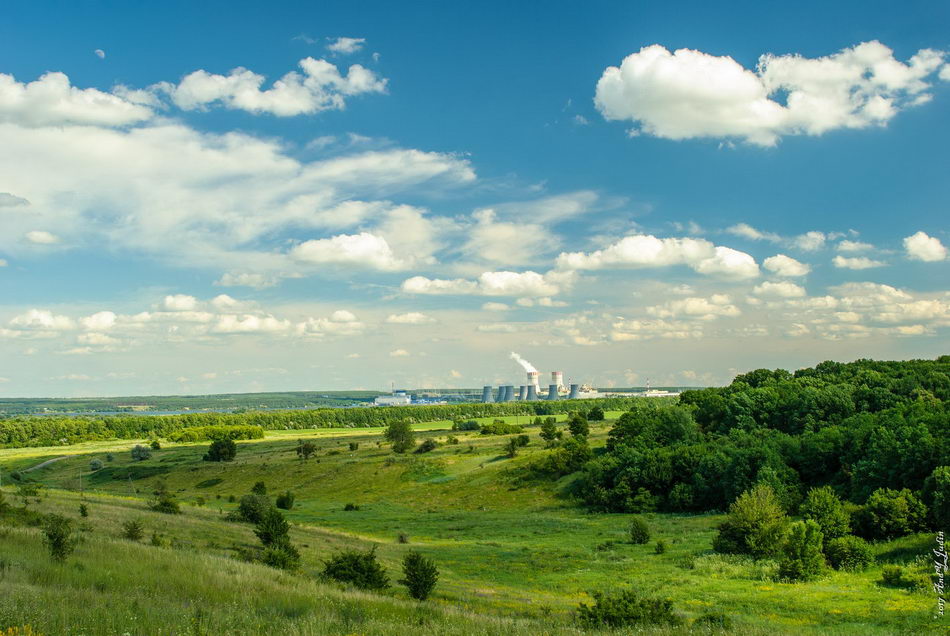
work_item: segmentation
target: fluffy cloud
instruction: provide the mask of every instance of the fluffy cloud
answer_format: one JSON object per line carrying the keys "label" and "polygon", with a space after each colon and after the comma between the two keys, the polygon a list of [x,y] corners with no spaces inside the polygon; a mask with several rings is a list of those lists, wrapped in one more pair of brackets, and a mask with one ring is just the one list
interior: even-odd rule
{"label": "fluffy cloud", "polygon": [[421,312],[410,312],[403,314],[392,314],[387,317],[385,321],[386,323],[395,324],[402,324],[415,325],[426,324],[435,322],[435,319]]}
{"label": "fluffy cloud", "polygon": [[631,235],[605,248],[589,253],[578,252],[560,254],[557,260],[558,267],[565,270],[587,270],[628,267],[642,268],[687,265],[699,273],[739,279],[757,277],[760,272],[755,260],[749,254],[721,246],[717,246],[703,239],[683,238],[658,238],[652,235]]}
{"label": "fluffy cloud", "polygon": [[933,262],[945,260],[948,254],[948,250],[937,238],[931,237],[922,231],[919,231],[912,235],[903,239],[903,244],[908,257],[912,259],[928,262]]}
{"label": "fluffy cloud", "polygon": [[797,284],[787,281],[782,281],[776,282],[766,281],[761,284],[756,286],[753,291],[757,295],[766,297],[787,298],[793,298],[802,297],[806,295],[805,289]]}
{"label": "fluffy cloud", "polygon": [[523,265],[533,262],[539,254],[549,249],[557,247],[557,239],[548,232],[544,226],[524,221],[505,222],[498,219],[495,211],[491,209],[483,209],[475,212],[472,217],[476,222],[467,232],[468,238],[462,249],[469,259],[501,265]]}
{"label": "fluffy cloud", "polygon": [[796,237],[792,240],[792,244],[799,249],[806,251],[816,251],[823,248],[827,239],[827,235],[822,232],[816,231],[810,231]]}
{"label": "fluffy cloud", "polygon": [[783,254],[779,254],[766,258],[763,262],[763,267],[768,270],[780,276],[793,277],[804,276],[810,272],[810,266]]}
{"label": "fluffy cloud", "polygon": [[406,350],[401,348],[389,352],[389,357],[409,357],[410,353]]}
{"label": "fluffy cloud", "polygon": [[781,242],[781,237],[773,233],[760,231],[746,223],[739,223],[726,229],[727,233],[753,240],[764,240],[772,242]]}
{"label": "fluffy cloud", "polygon": [[404,292],[418,294],[473,294],[491,296],[511,296],[540,297],[556,295],[566,286],[570,285],[570,278],[553,271],[543,275],[532,271],[521,272],[505,271],[483,272],[476,281],[464,279],[431,279],[421,276],[415,276],[403,282],[401,287]]}
{"label": "fluffy cloud", "polygon": [[833,265],[837,268],[856,270],[861,270],[885,266],[885,262],[874,260],[867,257],[846,257],[838,255],[833,258]]}
{"label": "fluffy cloud", "polygon": [[11,75],[0,73],[0,123],[10,123],[29,127],[69,125],[124,126],[150,120],[154,112],[148,107],[130,102],[118,96],[91,88],[83,89],[72,86],[68,77],[61,72],[51,72],[30,83],[20,83]]}
{"label": "fluffy cloud", "polygon": [[663,305],[646,308],[647,312],[659,318],[676,318],[685,317],[708,321],[721,317],[735,317],[741,315],[739,308],[732,303],[728,295],[716,294],[709,298],[693,297],[671,301]]}
{"label": "fluffy cloud", "polygon": [[333,53],[342,54],[351,54],[357,52],[362,49],[366,41],[366,38],[338,37],[331,41],[325,48]]}
{"label": "fluffy cloud", "polygon": [[51,331],[58,331],[71,330],[75,328],[75,322],[69,317],[54,314],[48,310],[31,309],[25,313],[14,317],[9,321],[9,325],[14,328],[22,330]]}
{"label": "fluffy cloud", "polygon": [[308,57],[299,61],[302,73],[292,72],[288,73],[266,90],[261,90],[265,77],[244,68],[236,68],[226,76],[199,70],[187,75],[177,85],[165,82],[151,87],[154,92],[167,94],[175,105],[185,110],[203,109],[218,102],[226,108],[243,110],[253,113],[266,113],[278,116],[292,116],[315,113],[330,109],[344,109],[346,98],[366,93],[385,93],[387,81],[359,64],[351,65],[345,75],[334,65],[329,62]]}
{"label": "fluffy cloud", "polygon": [[836,245],[836,249],[840,252],[844,252],[849,253],[866,251],[873,249],[873,245],[866,243],[857,241],[843,240]]}
{"label": "fluffy cloud", "polygon": [[194,296],[179,294],[165,296],[163,300],[162,305],[166,311],[192,311],[196,309],[199,301]]}
{"label": "fluffy cloud", "polygon": [[730,57],[710,55],[697,50],[679,49],[672,53],[660,45],[647,46],[625,58],[619,67],[607,67],[597,84],[595,102],[605,119],[639,123],[639,132],[670,139],[711,137],[738,138],[755,145],[772,146],[784,135],[820,135],[830,130],[884,125],[900,111],[929,99],[929,81],[942,65],[943,52],[923,49],[905,64],[895,59],[892,50],[877,41],[869,41],[822,58],[809,59],[798,55],[762,55],[754,72],[745,68]]}
{"label": "fluffy cloud", "polygon": [[407,265],[395,257],[391,248],[384,238],[364,231],[357,235],[340,235],[325,239],[309,240],[295,247],[291,252],[292,258],[305,263],[323,265],[351,265],[386,271],[402,269]]}
{"label": "fluffy cloud", "polygon": [[58,243],[60,240],[58,236],[47,231],[39,230],[35,230],[25,233],[24,238],[30,243],[41,245],[50,245]]}

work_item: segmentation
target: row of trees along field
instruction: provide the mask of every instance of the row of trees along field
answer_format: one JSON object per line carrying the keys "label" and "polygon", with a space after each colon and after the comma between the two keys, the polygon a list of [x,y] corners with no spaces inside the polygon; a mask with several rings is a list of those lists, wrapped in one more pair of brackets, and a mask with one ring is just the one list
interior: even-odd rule
{"label": "row of trees along field", "polygon": [[[641,400],[618,419],[602,452],[585,463],[575,484],[577,495],[594,510],[618,512],[725,510],[740,495],[758,485],[769,485],[786,511],[796,513],[810,489],[827,486],[854,505],[879,505],[884,499],[904,509],[905,532],[950,526],[950,355],[935,359],[892,362],[861,360],[847,364],[827,362],[794,373],[761,369],[739,376],[727,387],[687,391],[681,395],[678,404],[664,405]],[[875,525],[880,521],[869,517],[865,523]]]}
{"label": "row of trees along field", "polygon": [[518,415],[549,415],[598,406],[605,410],[628,410],[639,398],[612,397],[585,401],[520,402],[489,404],[484,403],[376,408],[343,408],[287,411],[264,411],[240,413],[200,413],[166,416],[135,415],[91,417],[23,416],[0,419],[0,447],[48,446],[109,439],[138,439],[152,436],[169,437],[179,430],[213,426],[253,426],[268,430],[347,427],[354,428],[385,426],[394,421],[406,421],[410,423]]}

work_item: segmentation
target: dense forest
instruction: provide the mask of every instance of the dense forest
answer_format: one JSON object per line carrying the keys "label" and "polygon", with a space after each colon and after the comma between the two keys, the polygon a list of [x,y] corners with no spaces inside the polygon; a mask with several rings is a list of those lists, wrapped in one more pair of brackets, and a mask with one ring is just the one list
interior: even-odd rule
{"label": "dense forest", "polygon": [[241,413],[199,413],[163,416],[87,416],[83,417],[49,416],[20,416],[0,419],[0,447],[46,446],[78,443],[84,441],[114,439],[138,439],[151,436],[167,437],[181,429],[208,426],[258,426],[266,430],[344,427],[358,428],[387,425],[393,421],[421,422],[512,415],[548,415],[597,406],[605,410],[627,410],[638,402],[638,398],[615,397],[591,400],[522,402],[487,404],[483,403],[375,408],[343,408],[284,411],[256,411]]}
{"label": "dense forest", "polygon": [[927,522],[913,510],[923,503],[930,508],[929,524],[949,520],[943,493],[950,483],[950,355],[935,359],[892,362],[861,360],[847,364],[828,362],[794,372],[761,369],[738,376],[729,386],[683,392],[677,404],[663,405],[641,400],[618,419],[602,452],[585,463],[576,487],[577,494],[594,510],[624,512],[664,511],[679,512],[725,510],[740,494],[761,483],[770,486],[787,512],[795,513],[809,489],[826,486],[854,504],[865,504],[873,495],[902,499],[919,530]]}

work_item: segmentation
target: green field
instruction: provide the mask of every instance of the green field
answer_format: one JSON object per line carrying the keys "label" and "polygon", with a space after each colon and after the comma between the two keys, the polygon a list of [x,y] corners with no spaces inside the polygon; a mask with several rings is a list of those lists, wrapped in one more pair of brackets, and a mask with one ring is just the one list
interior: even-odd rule
{"label": "green field", "polygon": [[[775,582],[776,564],[714,554],[710,544],[722,515],[647,514],[655,539],[666,540],[668,551],[655,555],[653,543],[635,546],[625,539],[631,515],[587,513],[566,495],[570,477],[555,482],[526,479],[525,466],[544,451],[535,427],[527,429],[532,441],[511,460],[502,451],[507,438],[456,432],[459,444],[448,444],[447,422],[416,425],[417,438],[435,437],[440,447],[426,455],[395,456],[382,440],[382,429],[269,431],[263,440],[241,442],[234,463],[203,462],[207,444],[166,444],[148,460],[133,463],[129,451],[134,441],[93,442],[67,447],[0,450],[5,496],[17,508],[23,503],[10,485],[11,470],[47,486],[28,509],[66,514],[81,524],[83,541],[64,566],[50,563],[37,528],[26,525],[0,527],[0,628],[28,624],[43,634],[275,633],[288,634],[578,634],[571,611],[593,591],[632,588],[670,599],[687,624],[680,629],[646,629],[650,633],[689,633],[688,621],[710,610],[727,614],[735,623],[729,634],[909,634],[946,633],[934,619],[936,595],[881,587],[876,583],[886,562],[907,562],[930,551],[932,536],[918,535],[875,546],[879,563],[864,573],[829,572],[815,582],[790,584]],[[343,547],[374,547],[393,580],[399,579],[399,561],[410,547],[436,560],[442,575],[433,598],[422,604],[411,601],[400,585],[387,595],[370,595],[321,582],[322,560]],[[224,514],[261,479],[273,495],[290,488],[297,496],[297,506],[287,514],[303,558],[302,572],[293,575],[239,560],[241,549],[257,544],[251,525],[224,520]],[[185,505],[181,516],[150,512],[145,502],[161,480]],[[168,546],[160,547],[120,539],[122,521],[141,518],[148,537],[157,532]],[[301,462],[294,451],[298,438],[312,438],[320,449],[313,458]],[[602,445],[616,412],[603,423],[592,424],[591,445]],[[81,496],[90,508],[88,519],[78,519]],[[89,472],[93,457],[105,461],[102,470]],[[57,460],[30,472],[21,472],[53,458]],[[359,505],[359,511],[344,511],[347,503]]]}

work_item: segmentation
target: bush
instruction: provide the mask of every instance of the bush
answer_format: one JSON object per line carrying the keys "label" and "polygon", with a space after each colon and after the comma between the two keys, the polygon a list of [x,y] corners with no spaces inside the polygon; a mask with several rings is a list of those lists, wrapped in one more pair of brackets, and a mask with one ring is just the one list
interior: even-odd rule
{"label": "bush", "polygon": [[137,461],[143,461],[149,459],[151,456],[152,452],[150,448],[146,446],[140,445],[136,445],[131,449],[131,454],[132,460]]}
{"label": "bush", "polygon": [[414,551],[410,551],[403,559],[403,570],[404,578],[398,582],[407,587],[409,595],[416,600],[424,601],[429,597],[437,582],[439,575],[438,569],[433,561]]}
{"label": "bush", "polygon": [[346,503],[343,509],[345,511],[359,511],[360,509],[361,508],[357,505],[352,503]]}
{"label": "bush", "polygon": [[549,474],[559,477],[573,473],[583,468],[585,464],[593,458],[593,453],[585,438],[576,438],[572,437],[566,439],[555,449],[534,463],[533,469],[538,472]]}
{"label": "bush", "polygon": [[265,496],[267,495],[267,489],[266,484],[262,481],[258,481],[251,487],[251,493],[256,495]]}
{"label": "bush", "polygon": [[295,450],[299,458],[306,460],[317,451],[317,447],[315,443],[311,441],[305,441],[299,438],[298,444]]}
{"label": "bush", "polygon": [[589,425],[585,416],[576,412],[571,417],[568,423],[568,428],[572,436],[576,438],[582,437],[586,438],[589,434]]}
{"label": "bush", "polygon": [[605,414],[602,408],[598,406],[594,406],[587,414],[587,420],[592,421],[601,421],[605,420]]}
{"label": "bush", "polygon": [[229,439],[235,440],[260,439],[264,438],[264,430],[261,426],[253,425],[209,425],[205,426],[187,427],[168,435],[169,440],[175,442],[193,442],[210,440]]}
{"label": "bush", "polygon": [[707,612],[696,618],[692,626],[699,626],[711,629],[727,630],[731,630],[733,625],[731,619],[725,614],[721,612]]}
{"label": "bush", "polygon": [[112,462],[114,459],[114,457],[111,453],[106,455],[106,461],[108,462]]}
{"label": "bush", "polygon": [[142,522],[136,518],[122,523],[122,536],[126,539],[137,542],[143,538],[144,534],[144,528]]}
{"label": "bush", "polygon": [[632,517],[629,533],[631,543],[638,544],[645,544],[649,542],[651,535],[651,530],[646,520],[639,516]]}
{"label": "bush", "polygon": [[450,435],[449,437],[448,435],[446,442],[451,445],[456,445],[460,443],[458,438],[454,436]]}
{"label": "bush", "polygon": [[817,522],[810,520],[794,522],[789,529],[788,536],[782,550],[783,554],[779,566],[779,577],[795,581],[805,581],[813,579],[820,575],[824,565],[824,558],[821,551],[823,540],[821,529]]}
{"label": "bush", "polygon": [[896,565],[885,565],[882,571],[882,579],[877,582],[882,586],[909,589],[915,591],[926,591],[931,589],[933,585],[933,581],[931,576],[925,574],[908,572],[903,567]]}
{"label": "bush", "polygon": [[384,436],[385,439],[392,444],[392,451],[398,453],[404,453],[410,450],[415,446],[414,435],[410,424],[407,420],[392,421],[388,426]]}
{"label": "bush", "polygon": [[[88,506],[84,503],[79,504],[79,512],[81,517],[86,518],[89,516]],[[0,493],[0,512],[2,512],[5,504],[3,502],[2,493]]]}
{"label": "bush", "polygon": [[236,443],[230,437],[212,441],[207,453],[203,457],[203,461],[226,462],[232,461],[236,458],[237,447]]}
{"label": "bush", "polygon": [[828,561],[834,569],[848,571],[862,571],[867,569],[874,561],[873,553],[869,544],[861,538],[849,535],[826,541],[825,550]]}
{"label": "bush", "polygon": [[526,434],[522,434],[514,438],[518,447],[524,447],[530,444],[530,437]]}
{"label": "bush", "polygon": [[236,516],[240,520],[256,524],[260,522],[264,515],[271,506],[269,499],[266,496],[258,494],[248,494],[241,497]]}
{"label": "bush", "polygon": [[159,440],[155,439],[154,439],[150,442],[150,446],[152,450],[161,450],[161,444]]}
{"label": "bush", "polygon": [[263,551],[261,558],[262,563],[271,567],[287,570],[294,570],[298,568],[300,563],[300,556],[299,552],[293,545],[287,542],[267,546]]}
{"label": "bush", "polygon": [[333,556],[329,560],[324,562],[323,576],[365,590],[383,591],[389,587],[389,579],[385,569],[379,563],[376,557],[375,547],[365,553],[357,550],[346,550]]}
{"label": "bush", "polygon": [[155,491],[156,498],[149,502],[149,507],[154,511],[169,514],[180,514],[180,506],[172,493],[168,491],[164,484],[160,484],[158,490]]}
{"label": "bush", "polygon": [[348,446],[350,451],[358,451],[359,447],[359,443],[357,442],[349,442]]}
{"label": "bush", "polygon": [[[541,424],[540,437],[550,446],[554,445],[555,441],[561,438],[562,434],[557,428],[553,421],[546,421]],[[540,418],[536,418],[540,422]]]}
{"label": "bush", "polygon": [[509,438],[505,446],[505,453],[507,457],[512,458],[517,457],[517,450],[519,446],[517,442],[516,438]]}
{"label": "bush", "polygon": [[829,486],[814,488],[809,491],[799,509],[801,516],[806,520],[812,520],[817,523],[826,541],[848,535],[850,531],[850,514],[843,503]]}
{"label": "bush", "polygon": [[289,542],[289,525],[281,512],[276,507],[270,507],[264,513],[261,518],[257,523],[254,532],[264,546],[267,546]]}
{"label": "bush", "polygon": [[282,509],[286,510],[290,510],[293,508],[295,500],[295,495],[289,490],[284,493],[277,496],[276,501],[276,507]]}
{"label": "bush", "polygon": [[655,554],[664,554],[667,548],[664,540],[661,539],[656,542],[654,550]]}
{"label": "bush", "polygon": [[523,432],[523,427],[519,425],[506,423],[501,420],[495,420],[494,423],[482,425],[480,431],[482,435],[507,435]]}
{"label": "bush", "polygon": [[873,492],[863,507],[859,509],[855,516],[856,534],[870,540],[888,540],[926,529],[927,509],[909,489],[897,490],[882,488]]}
{"label": "bush", "polygon": [[436,441],[432,438],[428,438],[422,442],[414,452],[420,454],[430,452],[435,449],[438,445]]}
{"label": "bush", "polygon": [[399,533],[398,537],[397,538],[397,542],[401,544],[408,544],[409,542],[409,538],[407,534],[405,533]]}
{"label": "bush", "polygon": [[609,595],[598,592],[591,593],[596,603],[594,605],[580,604],[577,611],[578,621],[584,626],[590,628],[620,628],[625,626],[638,624],[653,625],[663,624],[676,625],[682,621],[673,612],[672,601],[668,599],[658,599],[643,597],[635,590],[625,590]]}
{"label": "bush", "polygon": [[929,505],[934,529],[950,528],[950,466],[940,466],[935,468],[925,482],[924,491],[926,495],[926,500]]}
{"label": "bush", "polygon": [[103,461],[97,458],[90,461],[90,466],[89,464],[90,471],[97,471],[103,468]]}
{"label": "bush", "polygon": [[742,494],[730,505],[729,516],[719,527],[719,532],[713,542],[713,547],[717,552],[736,554],[748,554],[756,558],[775,556],[782,548],[787,525],[787,518],[771,487],[760,483]]}
{"label": "bush", "polygon": [[72,535],[72,521],[65,517],[51,513],[46,518],[43,526],[44,542],[48,549],[53,561],[62,562],[74,551],[77,541]]}
{"label": "bush", "polygon": [[476,420],[468,420],[466,421],[457,421],[453,422],[452,431],[476,431],[480,430],[480,426]]}

